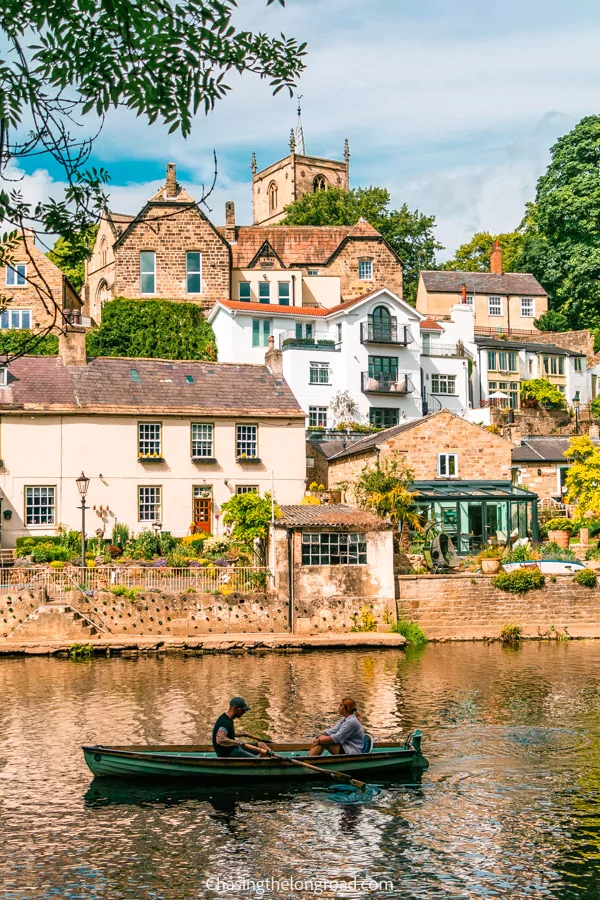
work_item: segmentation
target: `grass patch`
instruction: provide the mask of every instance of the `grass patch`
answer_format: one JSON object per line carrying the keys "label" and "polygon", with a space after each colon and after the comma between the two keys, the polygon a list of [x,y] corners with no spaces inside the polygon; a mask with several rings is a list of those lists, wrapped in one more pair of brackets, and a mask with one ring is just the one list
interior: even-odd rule
{"label": "grass patch", "polygon": [[405,619],[401,619],[392,625],[392,632],[400,634],[406,639],[408,645],[416,647],[422,646],[427,643],[427,638],[425,633],[421,627],[416,623]]}
{"label": "grass patch", "polygon": [[94,647],[90,644],[81,645],[83,644],[74,643],[69,650],[69,657],[74,660],[81,659],[88,659],[94,657]]}
{"label": "grass patch", "polygon": [[502,644],[512,646],[516,645],[520,642],[522,635],[522,628],[520,625],[512,623],[507,623],[501,628],[500,637]]}

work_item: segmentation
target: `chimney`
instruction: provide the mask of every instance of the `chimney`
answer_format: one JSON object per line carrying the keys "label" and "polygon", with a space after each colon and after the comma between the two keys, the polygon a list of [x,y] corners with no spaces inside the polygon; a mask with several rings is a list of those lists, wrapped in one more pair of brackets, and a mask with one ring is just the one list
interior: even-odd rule
{"label": "chimney", "polygon": [[86,350],[86,329],[81,327],[65,325],[65,330],[59,336],[59,358],[64,366],[85,366],[87,363]]}
{"label": "chimney", "polygon": [[234,243],[236,239],[235,212],[235,205],[233,201],[227,201],[225,205],[225,223],[224,236],[229,243]]}
{"label": "chimney", "polygon": [[165,196],[168,198],[173,198],[177,196],[176,164],[172,162],[168,162],[166,168],[166,183]]}
{"label": "chimney", "polygon": [[462,304],[466,304],[466,295],[467,297],[466,288],[466,284],[463,283],[461,286],[461,302]]}
{"label": "chimney", "polygon": [[274,337],[272,334],[268,340],[268,350],[265,356],[265,363],[274,375],[278,377],[283,377],[283,354],[281,350],[276,350]]}
{"label": "chimney", "polygon": [[497,275],[503,275],[502,256],[502,250],[497,239],[493,245],[492,251],[490,257],[490,272]]}

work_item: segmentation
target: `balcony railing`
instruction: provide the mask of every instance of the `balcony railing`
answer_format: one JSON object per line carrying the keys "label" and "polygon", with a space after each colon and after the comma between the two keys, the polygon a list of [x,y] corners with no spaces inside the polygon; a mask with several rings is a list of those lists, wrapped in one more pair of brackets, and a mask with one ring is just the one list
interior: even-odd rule
{"label": "balcony railing", "polygon": [[395,380],[383,375],[376,377],[370,376],[368,372],[362,372],[362,393],[385,393],[408,394],[412,393],[415,389],[409,375],[405,374],[398,374]]}
{"label": "balcony railing", "polygon": [[428,346],[424,346],[422,350],[422,356],[433,357],[438,356],[445,357],[472,358],[472,355],[461,343],[453,344],[438,343],[433,342]]}
{"label": "balcony railing", "polygon": [[376,324],[372,322],[362,322],[360,335],[361,343],[365,344],[369,343],[392,344],[406,346],[414,340],[409,326],[403,325],[398,325],[397,320],[393,317],[388,325]]}
{"label": "balcony railing", "polygon": [[317,332],[308,337],[306,336],[302,337],[298,336],[294,330],[291,330],[280,333],[279,337],[279,349],[283,350],[290,349],[329,350],[336,350],[336,341],[330,332]]}

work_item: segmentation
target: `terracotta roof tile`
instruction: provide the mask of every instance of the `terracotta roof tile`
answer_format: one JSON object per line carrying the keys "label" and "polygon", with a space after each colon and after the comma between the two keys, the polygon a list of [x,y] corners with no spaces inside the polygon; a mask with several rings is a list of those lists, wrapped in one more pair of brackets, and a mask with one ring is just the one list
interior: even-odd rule
{"label": "terracotta roof tile", "polygon": [[508,295],[521,294],[525,296],[547,296],[547,293],[532,274],[524,273],[505,273],[501,275],[486,273],[455,271],[422,270],[421,274],[425,288],[429,292],[447,292],[459,294],[464,283],[468,294],[491,294]]}
{"label": "terracotta roof tile", "polygon": [[219,303],[229,309],[237,311],[258,312],[273,315],[310,316],[325,316],[332,311],[321,307],[310,307],[284,306],[273,304],[265,304],[253,302],[245,302],[229,300],[220,300]]}
{"label": "terracotta roof tile", "polygon": [[428,318],[420,322],[420,326],[421,330],[427,330],[444,331],[443,327],[439,325],[436,321],[431,318]]}
{"label": "terracotta roof tile", "polygon": [[[289,267],[305,265],[321,265],[326,263],[347,237],[382,237],[379,233],[366,222],[359,221],[355,226],[240,226],[236,227],[236,242],[231,244],[233,263],[233,268],[242,268],[249,265],[263,245],[267,241],[284,264]],[[221,227],[218,232],[225,235],[225,229]]]}
{"label": "terracotta roof tile", "polygon": [[281,515],[275,522],[276,527],[302,527],[306,526],[319,527],[337,527],[347,529],[380,530],[392,528],[391,524],[380,519],[372,513],[342,504],[323,504],[321,505],[285,505],[280,507]]}

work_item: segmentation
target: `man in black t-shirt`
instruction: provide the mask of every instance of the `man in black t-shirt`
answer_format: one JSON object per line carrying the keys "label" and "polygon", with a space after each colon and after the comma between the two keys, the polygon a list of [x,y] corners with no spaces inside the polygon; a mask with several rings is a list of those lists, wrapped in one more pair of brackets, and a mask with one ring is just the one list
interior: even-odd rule
{"label": "man in black t-shirt", "polygon": [[[218,757],[256,757],[256,753],[250,752],[239,746],[236,739],[234,720],[243,716],[250,708],[242,697],[236,696],[231,699],[228,710],[218,718],[213,728],[212,739],[213,748]],[[262,742],[258,742],[261,757],[267,755],[268,747]],[[248,732],[240,732],[239,737],[248,737]]]}

